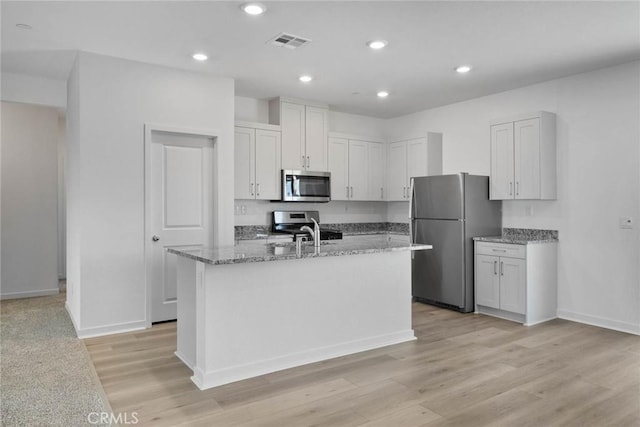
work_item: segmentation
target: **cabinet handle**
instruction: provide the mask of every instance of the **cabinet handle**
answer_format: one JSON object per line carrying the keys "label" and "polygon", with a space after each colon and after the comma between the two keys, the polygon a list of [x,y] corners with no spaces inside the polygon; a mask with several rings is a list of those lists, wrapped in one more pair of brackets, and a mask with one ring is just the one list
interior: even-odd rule
{"label": "cabinet handle", "polygon": [[310,158],[311,157],[307,156],[307,168],[311,167],[310,166]]}
{"label": "cabinet handle", "polygon": [[503,263],[501,260],[500,265],[500,275],[503,276],[504,276],[503,267]]}
{"label": "cabinet handle", "polygon": [[406,187],[403,187],[403,198],[406,198]]}
{"label": "cabinet handle", "polygon": [[302,160],[302,165],[301,163],[303,170],[305,167],[305,156],[303,155],[301,156]]}
{"label": "cabinet handle", "polygon": [[516,181],[516,187],[515,185],[516,191],[516,195],[519,195],[519,183],[520,182]]}
{"label": "cabinet handle", "polygon": [[349,198],[349,186],[346,186],[346,198]]}
{"label": "cabinet handle", "polygon": [[513,195],[512,186],[512,182],[509,182],[509,195]]}
{"label": "cabinet handle", "polygon": [[260,196],[260,184],[258,184],[260,183],[256,184],[256,195],[259,196]]}
{"label": "cabinet handle", "polygon": [[494,261],[494,275],[497,275],[497,261]]}
{"label": "cabinet handle", "polygon": [[353,188],[351,185],[350,190],[350,197],[353,198]]}
{"label": "cabinet handle", "polygon": [[492,249],[493,252],[502,252],[506,253],[507,251],[503,249]]}
{"label": "cabinet handle", "polygon": [[381,193],[380,198],[382,199],[384,198],[383,187],[381,187],[380,190],[380,195]]}
{"label": "cabinet handle", "polygon": [[254,188],[254,183],[251,183],[250,186],[250,194],[253,195],[254,195],[253,186]]}

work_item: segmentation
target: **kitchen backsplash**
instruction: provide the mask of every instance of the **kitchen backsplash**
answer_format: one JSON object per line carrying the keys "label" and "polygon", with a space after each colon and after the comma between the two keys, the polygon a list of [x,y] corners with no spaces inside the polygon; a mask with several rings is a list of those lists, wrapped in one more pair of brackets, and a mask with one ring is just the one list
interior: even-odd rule
{"label": "kitchen backsplash", "polygon": [[558,240],[558,230],[531,229],[521,228],[503,228],[502,233],[502,237],[517,240]]}
{"label": "kitchen backsplash", "polygon": [[[409,231],[409,225],[404,223],[380,222],[369,222],[365,223],[323,223],[322,228],[341,230],[345,235],[364,234],[389,233],[405,234],[408,235]],[[235,225],[235,240],[250,240],[264,238],[270,231],[270,226],[260,225]]]}

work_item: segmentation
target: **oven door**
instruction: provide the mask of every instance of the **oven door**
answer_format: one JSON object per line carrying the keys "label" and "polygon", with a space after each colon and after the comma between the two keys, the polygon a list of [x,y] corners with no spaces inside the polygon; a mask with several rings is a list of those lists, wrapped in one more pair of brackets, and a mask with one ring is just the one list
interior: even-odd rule
{"label": "oven door", "polygon": [[316,172],[288,170],[282,170],[282,201],[307,202],[330,202],[330,172]]}

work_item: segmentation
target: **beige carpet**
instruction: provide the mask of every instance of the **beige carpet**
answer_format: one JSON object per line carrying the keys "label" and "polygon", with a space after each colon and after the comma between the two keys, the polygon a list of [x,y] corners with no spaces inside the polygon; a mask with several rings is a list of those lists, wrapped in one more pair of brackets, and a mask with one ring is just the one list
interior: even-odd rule
{"label": "beige carpet", "polygon": [[64,307],[65,295],[0,301],[0,407],[2,426],[73,426],[92,425],[88,419],[90,412],[110,412],[110,408],[83,343],[76,336],[75,331]]}

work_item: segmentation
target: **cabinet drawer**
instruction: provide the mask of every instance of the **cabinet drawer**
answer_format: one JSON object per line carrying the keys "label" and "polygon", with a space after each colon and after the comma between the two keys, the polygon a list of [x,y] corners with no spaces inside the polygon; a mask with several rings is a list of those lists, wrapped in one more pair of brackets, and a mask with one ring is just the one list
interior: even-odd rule
{"label": "cabinet drawer", "polygon": [[496,243],[478,242],[476,245],[476,254],[500,256],[505,257],[520,258],[524,259],[526,256],[526,245]]}

